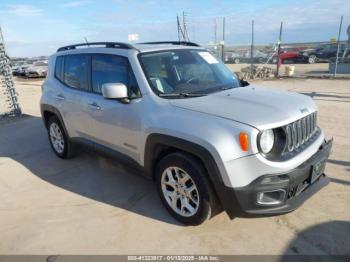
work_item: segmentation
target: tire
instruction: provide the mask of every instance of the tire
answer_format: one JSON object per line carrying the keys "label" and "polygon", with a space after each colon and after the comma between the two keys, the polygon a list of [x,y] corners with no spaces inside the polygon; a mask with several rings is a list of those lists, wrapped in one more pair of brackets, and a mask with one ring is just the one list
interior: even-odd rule
{"label": "tire", "polygon": [[240,59],[239,58],[235,58],[234,61],[235,64],[239,64],[240,63]]}
{"label": "tire", "polygon": [[313,64],[317,62],[317,57],[314,55],[312,55],[308,57],[308,62],[309,64]]}
{"label": "tire", "polygon": [[276,57],[275,56],[272,60],[273,65],[274,64],[277,64],[278,62],[278,58]]}
{"label": "tire", "polygon": [[[162,202],[170,214],[178,221],[186,225],[199,225],[216,214],[218,207],[217,198],[206,176],[206,171],[196,159],[190,155],[182,153],[171,153],[160,160],[156,168],[156,181],[158,192]],[[172,202],[175,207],[170,206]],[[175,180],[171,181],[171,176]],[[174,185],[178,188],[176,190]]]}
{"label": "tire", "polygon": [[[67,159],[72,157],[73,155],[73,146],[66,133],[58,117],[54,115],[49,118],[47,125],[48,138],[52,149],[57,156],[63,159]],[[61,142],[59,140],[60,138]]]}

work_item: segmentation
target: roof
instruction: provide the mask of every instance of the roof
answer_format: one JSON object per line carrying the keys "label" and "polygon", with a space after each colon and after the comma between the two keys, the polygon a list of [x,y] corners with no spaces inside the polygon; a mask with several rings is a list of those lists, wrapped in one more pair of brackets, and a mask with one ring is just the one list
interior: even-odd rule
{"label": "roof", "polygon": [[132,44],[117,42],[101,42],[85,43],[77,44],[61,47],[56,52],[71,51],[81,49],[83,49],[87,51],[91,49],[102,48],[116,49],[123,50],[134,50],[138,52],[149,52],[162,50],[177,49],[185,49],[202,48],[197,44],[191,42],[169,41],[165,41],[161,42],[152,42]]}
{"label": "roof", "polygon": [[132,45],[140,51],[138,52],[146,52],[159,51],[173,49],[203,49],[203,47],[197,46],[178,45],[168,44],[134,44],[136,45]]}

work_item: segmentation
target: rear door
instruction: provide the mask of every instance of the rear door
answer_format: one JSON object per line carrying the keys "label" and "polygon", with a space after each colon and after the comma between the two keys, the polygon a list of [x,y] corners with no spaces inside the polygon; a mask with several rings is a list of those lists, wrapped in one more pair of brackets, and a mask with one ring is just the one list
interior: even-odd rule
{"label": "rear door", "polygon": [[89,74],[89,62],[90,64],[89,56],[84,54],[76,54],[72,55],[66,55],[57,57],[56,68],[60,67],[60,73],[57,68],[56,78],[60,83],[60,88],[56,90],[55,98],[61,103],[59,108],[63,118],[70,137],[87,137],[86,135],[88,128],[89,120],[85,116],[83,112],[84,102],[84,97],[90,91]]}

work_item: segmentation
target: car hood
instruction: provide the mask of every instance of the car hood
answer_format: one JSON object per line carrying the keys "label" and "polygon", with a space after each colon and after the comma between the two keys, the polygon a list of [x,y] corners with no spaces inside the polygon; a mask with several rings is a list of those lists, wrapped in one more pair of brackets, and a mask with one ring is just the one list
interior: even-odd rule
{"label": "car hood", "polygon": [[312,99],[307,96],[292,92],[282,91],[250,85],[246,87],[241,87],[215,93],[200,97],[181,99],[173,99],[169,101],[173,106],[212,115],[242,123],[255,127],[260,130],[282,126],[301,118],[316,110],[316,106]]}

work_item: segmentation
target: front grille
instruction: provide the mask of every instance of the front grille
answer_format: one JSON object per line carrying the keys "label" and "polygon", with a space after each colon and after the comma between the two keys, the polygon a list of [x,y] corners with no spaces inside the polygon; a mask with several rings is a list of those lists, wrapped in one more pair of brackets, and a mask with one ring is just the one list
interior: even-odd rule
{"label": "front grille", "polygon": [[291,152],[296,149],[297,149],[306,143],[315,133],[317,129],[317,112],[315,112],[311,114],[294,122],[287,125],[284,128],[286,134],[287,144],[285,152]]}

